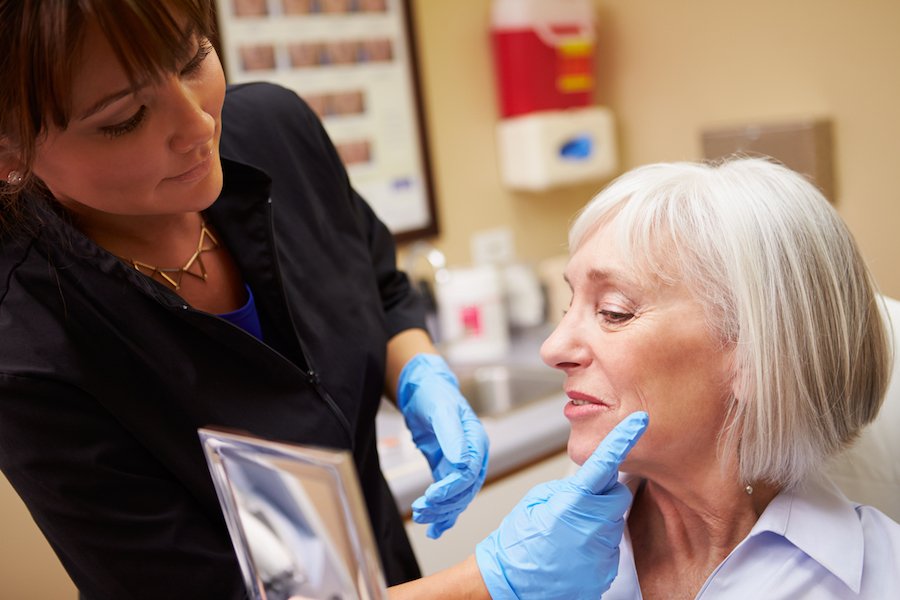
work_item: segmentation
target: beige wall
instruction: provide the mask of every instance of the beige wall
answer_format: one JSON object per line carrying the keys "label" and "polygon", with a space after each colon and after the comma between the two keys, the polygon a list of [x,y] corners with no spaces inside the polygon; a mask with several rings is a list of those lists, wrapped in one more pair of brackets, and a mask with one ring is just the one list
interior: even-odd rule
{"label": "beige wall", "polygon": [[34,523],[23,504],[5,478],[0,474],[0,541],[0,597],[21,600],[77,600],[77,591]]}
{"label": "beige wall", "polygon": [[436,190],[441,235],[433,242],[446,253],[451,266],[471,262],[469,246],[471,233],[502,226],[512,227],[518,256],[528,261],[565,252],[566,229],[571,216],[599,187],[600,183],[592,183],[549,193],[516,193],[505,190],[500,184],[494,138],[498,112],[489,42],[489,0],[413,0],[427,125]]}
{"label": "beige wall", "polygon": [[[834,123],[837,207],[854,232],[885,293],[900,297],[900,275],[896,229],[900,226],[900,40],[900,3],[895,0],[762,0],[755,2],[732,0],[596,0],[599,27],[598,102],[613,108],[618,124],[623,168],[654,161],[700,158],[700,131],[707,126],[811,116],[829,116]],[[435,241],[453,263],[469,262],[469,236],[479,230],[507,224],[513,229],[519,256],[531,260],[553,255],[564,248],[566,223],[600,184],[589,184],[552,193],[518,194],[503,190],[497,172],[494,138],[497,111],[488,38],[490,0],[414,0],[426,106],[442,232]]]}
{"label": "beige wall", "polygon": [[[755,3],[735,0],[596,0],[599,22],[598,101],[613,108],[618,121],[624,168],[651,161],[699,158],[699,132],[707,125],[814,115],[834,119],[838,209],[853,229],[885,292],[900,298],[900,271],[897,267],[900,196],[900,3],[895,0],[760,0]],[[469,236],[479,230],[508,225],[513,229],[519,256],[530,261],[563,252],[568,219],[599,186],[599,182],[545,194],[510,193],[500,186],[493,138],[497,112],[488,38],[489,0],[414,0],[429,132],[442,233],[435,241],[453,265],[469,262]],[[4,481],[0,478],[0,506],[3,534],[0,538],[0,577],[5,595],[18,598],[75,598],[24,510]]]}

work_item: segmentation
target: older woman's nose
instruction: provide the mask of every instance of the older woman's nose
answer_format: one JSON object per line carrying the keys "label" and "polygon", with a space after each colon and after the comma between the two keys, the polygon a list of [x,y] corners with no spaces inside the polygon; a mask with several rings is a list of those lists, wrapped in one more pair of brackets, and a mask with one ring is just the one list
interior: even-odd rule
{"label": "older woman's nose", "polygon": [[566,370],[584,366],[590,362],[590,355],[578,334],[579,328],[572,313],[566,314],[548,338],[542,344],[540,353],[543,361],[550,367]]}

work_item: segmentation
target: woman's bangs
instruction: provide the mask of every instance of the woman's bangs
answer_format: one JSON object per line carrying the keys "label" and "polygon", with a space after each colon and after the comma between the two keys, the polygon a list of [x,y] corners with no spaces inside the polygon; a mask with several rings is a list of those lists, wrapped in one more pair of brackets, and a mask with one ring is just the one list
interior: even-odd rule
{"label": "woman's bangs", "polygon": [[105,34],[132,84],[137,86],[148,81],[156,81],[166,74],[175,72],[191,58],[195,49],[191,39],[196,35],[207,37],[212,34],[212,17],[209,2],[201,0],[169,0],[162,2],[148,2],[141,0],[102,0],[91,3],[90,11]]}

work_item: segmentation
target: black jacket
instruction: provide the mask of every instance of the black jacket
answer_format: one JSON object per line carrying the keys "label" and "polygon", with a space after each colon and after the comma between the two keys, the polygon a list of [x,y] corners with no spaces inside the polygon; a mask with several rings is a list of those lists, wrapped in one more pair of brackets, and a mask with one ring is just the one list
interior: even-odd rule
{"label": "black jacket", "polygon": [[402,330],[424,326],[423,311],[405,276],[396,269],[392,236],[350,185],[341,162],[315,115],[293,92],[265,83],[230,88],[226,96],[221,147],[225,176],[223,193],[206,213],[254,293],[266,344],[220,318],[187,306],[172,290],[139,274],[85,237],[36,198],[31,205],[37,233],[6,234],[0,247],[0,467],[17,490],[80,590],[90,598],[242,598],[244,594],[240,573],[198,439],[197,427],[213,425],[243,430],[266,438],[352,449],[389,583],[419,576],[395,503],[381,474],[376,449],[375,417],[384,385],[386,340]]}

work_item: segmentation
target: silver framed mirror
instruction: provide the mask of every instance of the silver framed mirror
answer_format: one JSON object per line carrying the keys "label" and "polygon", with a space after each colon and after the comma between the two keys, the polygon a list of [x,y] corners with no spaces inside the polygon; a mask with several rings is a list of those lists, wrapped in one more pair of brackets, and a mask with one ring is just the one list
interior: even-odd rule
{"label": "silver framed mirror", "polygon": [[264,440],[250,435],[202,427],[198,432],[234,547],[238,557],[250,598],[254,600],[290,600],[311,599],[344,600],[382,600],[388,597],[378,554],[350,452]]}

